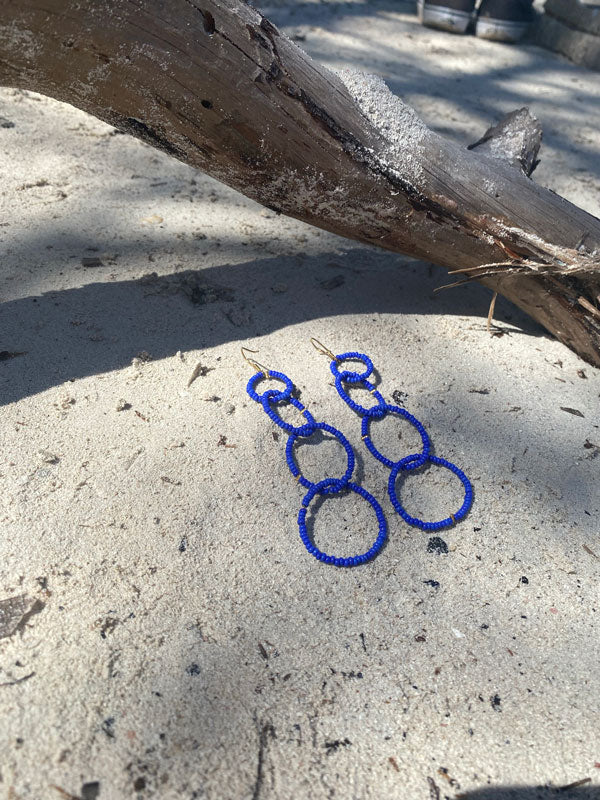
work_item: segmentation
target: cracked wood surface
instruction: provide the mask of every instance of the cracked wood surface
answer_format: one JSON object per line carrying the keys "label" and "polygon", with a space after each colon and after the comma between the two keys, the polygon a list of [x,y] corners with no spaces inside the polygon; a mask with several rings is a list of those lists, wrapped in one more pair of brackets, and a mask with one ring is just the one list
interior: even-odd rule
{"label": "cracked wood surface", "polygon": [[[346,237],[431,261],[478,280],[509,298],[588,362],[600,367],[600,261],[600,221],[532,181],[514,166],[514,148],[506,144],[506,162],[499,158],[501,146],[489,153],[490,129],[476,150],[468,152],[419,124],[403,128],[390,119],[391,132],[383,130],[355,100],[341,78],[317,64],[254,9],[236,0],[145,2],[126,0],[99,3],[56,0],[0,0],[0,83],[37,91],[79,107],[235,188],[268,207]],[[390,156],[390,140],[402,148],[400,159]]]}

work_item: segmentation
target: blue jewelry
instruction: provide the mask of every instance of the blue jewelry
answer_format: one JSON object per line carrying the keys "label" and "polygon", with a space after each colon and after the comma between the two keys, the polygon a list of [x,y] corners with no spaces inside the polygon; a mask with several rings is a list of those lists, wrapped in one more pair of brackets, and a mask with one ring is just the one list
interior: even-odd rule
{"label": "blue jewelry", "polygon": [[326,479],[315,484],[310,488],[302,502],[302,506],[298,515],[298,522],[301,539],[308,551],[319,560],[327,563],[345,567],[355,566],[365,563],[373,558],[380,550],[385,542],[387,531],[387,526],[381,507],[372,495],[361,487],[351,482],[346,482],[343,487],[358,494],[366,499],[374,509],[379,525],[379,530],[377,538],[371,548],[363,554],[347,558],[340,558],[329,555],[321,551],[312,544],[308,535],[305,522],[307,510],[311,501],[317,493],[322,494],[333,493],[341,490],[336,486],[338,482],[333,479]]}
{"label": "blue jewelry", "polygon": [[[404,409],[394,405],[384,404],[374,409],[378,411],[381,409],[383,413],[377,415],[382,417],[389,413],[400,415],[409,421],[417,430],[421,437],[423,448],[421,454],[406,457],[401,460],[403,465],[400,469],[415,469],[423,465],[427,460],[430,453],[430,440],[422,424],[413,416]],[[371,440],[369,426],[374,414],[370,411],[363,416],[361,429],[362,439],[370,452],[373,456],[386,466],[391,469],[398,463],[391,460],[379,452]]]}
{"label": "blue jewelry", "polygon": [[[451,526],[463,518],[469,510],[473,501],[473,488],[468,478],[454,463],[432,455],[429,437],[424,427],[417,419],[404,409],[398,406],[387,404],[382,396],[373,384],[367,380],[372,374],[374,367],[370,358],[362,353],[353,351],[335,355],[315,339],[311,339],[312,346],[330,359],[330,369],[335,378],[335,387],[342,400],[362,418],[361,437],[366,447],[373,456],[391,470],[388,482],[388,493],[394,509],[408,524],[427,531],[440,529]],[[398,498],[396,485],[399,474],[422,468],[427,463],[444,467],[453,472],[462,482],[465,492],[464,500],[458,511],[439,521],[427,522],[409,515]],[[372,419],[380,419],[391,413],[401,416],[413,425],[419,433],[422,443],[422,452],[409,455],[397,461],[393,461],[380,453],[370,438],[370,424]],[[368,408],[353,401],[344,387],[344,382],[355,386],[361,385],[368,390],[377,402]],[[359,360],[365,367],[364,371],[339,370],[338,365],[348,359]]]}
{"label": "blue jewelry", "polygon": [[[325,479],[332,481],[331,485],[329,489],[323,489],[323,493],[333,493],[339,491],[347,485],[353,473],[355,464],[355,457],[354,452],[349,442],[341,432],[333,427],[323,423],[314,423],[314,430],[324,430],[336,437],[345,448],[348,458],[347,470],[341,479]],[[301,485],[308,489],[312,489],[317,485],[301,475],[300,471],[294,460],[293,449],[299,435],[305,435],[292,432],[288,437],[286,448],[286,460],[291,473]]]}
{"label": "blue jewelry", "polygon": [[435,522],[426,522],[408,514],[398,499],[396,491],[396,482],[399,472],[409,468],[406,464],[407,460],[415,457],[409,456],[395,463],[390,474],[388,484],[388,493],[393,506],[397,512],[408,524],[426,531],[437,530],[450,526],[461,520],[468,513],[473,501],[473,492],[471,484],[466,475],[453,463],[441,458],[429,454],[427,460],[436,465],[446,467],[459,477],[465,489],[465,495],[463,503],[459,510],[445,519]]}
{"label": "blue jewelry", "polygon": [[[242,355],[258,371],[249,380],[247,386],[247,394],[260,405],[273,422],[288,433],[288,439],[286,447],[286,460],[290,471],[300,485],[308,490],[303,500],[297,518],[300,538],[309,553],[322,562],[341,567],[351,567],[365,563],[375,557],[384,545],[387,537],[387,524],[381,507],[375,498],[366,490],[350,481],[355,465],[355,455],[351,445],[344,435],[337,429],[325,423],[318,423],[306,408],[292,395],[293,383],[285,374],[269,370],[247,357],[243,352],[249,348],[242,348]],[[307,530],[306,517],[309,506],[316,495],[330,496],[344,491],[351,491],[363,497],[371,506],[375,512],[378,524],[378,534],[372,546],[364,553],[347,558],[330,555],[322,551],[314,545]],[[328,477],[318,482],[312,482],[303,476],[294,458],[294,445],[300,437],[310,437],[318,430],[326,431],[335,437],[343,446],[347,455],[347,467],[343,476],[339,478]],[[276,408],[277,403],[289,403],[301,412],[307,421],[302,425],[294,426],[282,420]],[[275,378],[283,382],[286,387],[280,391],[270,389],[261,394],[256,391],[257,384],[263,379]]]}

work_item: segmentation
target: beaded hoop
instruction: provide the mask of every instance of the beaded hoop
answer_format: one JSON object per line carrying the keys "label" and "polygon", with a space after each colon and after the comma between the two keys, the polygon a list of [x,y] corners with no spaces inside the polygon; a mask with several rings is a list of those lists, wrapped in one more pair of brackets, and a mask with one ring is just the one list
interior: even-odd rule
{"label": "beaded hoop", "polygon": [[[323,430],[333,435],[342,445],[346,451],[348,460],[345,474],[339,479],[331,479],[333,482],[328,492],[330,493],[339,491],[347,485],[353,473],[355,464],[355,458],[353,450],[349,442],[343,434],[335,428],[325,423],[315,423],[312,434],[317,430]],[[286,449],[286,460],[291,473],[301,485],[308,489],[312,488],[317,484],[309,480],[302,475],[299,468],[294,459],[293,447],[298,437],[297,433],[291,433],[288,438]]]}
{"label": "beaded hoop", "polygon": [[375,386],[365,379],[359,381],[364,385],[377,401],[377,404],[370,407],[365,407],[353,401],[343,387],[342,382],[342,374],[336,376],[335,385],[339,395],[350,408],[360,415],[364,415],[368,414],[377,417],[382,417],[385,413],[385,401],[383,397],[375,387]]}
{"label": "beaded hoop", "polygon": [[[351,383],[356,383],[366,379],[372,374],[374,367],[370,358],[364,354],[357,352],[346,352],[335,356],[335,360],[331,362],[330,369],[335,378],[341,378],[341,380]],[[350,359],[356,359],[363,362],[366,368],[365,373],[359,373],[354,371],[346,370],[339,372],[337,366],[340,361],[348,360]]]}
{"label": "beaded hoop", "polygon": [[285,389],[281,391],[270,389],[261,395],[255,391],[256,384],[267,377],[262,372],[258,372],[251,377],[247,385],[247,392],[252,399],[257,402],[261,402],[265,395],[270,396],[273,402],[278,402],[286,400],[291,397],[293,389],[293,384],[289,377],[282,373],[268,370],[268,378],[275,378],[285,383]]}
{"label": "beaded hoop", "polygon": [[265,412],[275,424],[292,434],[303,436],[311,435],[315,428],[316,424],[314,418],[308,410],[294,397],[288,397],[287,401],[305,415],[308,421],[303,425],[295,426],[282,420],[271,404],[274,398],[266,392],[260,401]]}
{"label": "beaded hoop", "polygon": [[465,497],[463,503],[457,512],[444,519],[437,522],[426,522],[408,514],[398,499],[396,489],[396,482],[399,472],[407,469],[398,461],[392,468],[388,483],[388,491],[392,504],[399,515],[409,524],[427,531],[434,530],[439,530],[450,526],[461,520],[466,514],[472,504],[473,496],[472,486],[466,475],[453,463],[444,459],[429,454],[426,460],[433,464],[445,467],[454,473],[461,481],[465,489]]}
{"label": "beaded hoop", "polygon": [[308,552],[320,561],[342,567],[358,566],[374,558],[384,545],[387,535],[387,525],[380,505],[372,495],[361,487],[351,482],[346,483],[344,488],[357,493],[369,502],[374,510],[379,524],[379,531],[374,543],[365,553],[347,558],[329,555],[323,552],[312,543],[306,527],[306,516],[309,504],[316,494],[332,494],[326,490],[331,486],[335,479],[326,479],[313,485],[307,493],[302,502],[302,506],[298,514],[298,522],[300,537]]}
{"label": "beaded hoop", "polygon": [[369,426],[374,415],[370,414],[363,416],[361,430],[362,438],[366,446],[373,456],[390,469],[401,463],[400,469],[415,469],[423,465],[428,458],[431,446],[428,435],[424,427],[417,419],[404,409],[398,406],[386,404],[383,407],[385,414],[389,413],[396,414],[404,418],[416,428],[422,440],[423,448],[421,454],[408,455],[399,461],[393,461],[380,453],[371,440]]}

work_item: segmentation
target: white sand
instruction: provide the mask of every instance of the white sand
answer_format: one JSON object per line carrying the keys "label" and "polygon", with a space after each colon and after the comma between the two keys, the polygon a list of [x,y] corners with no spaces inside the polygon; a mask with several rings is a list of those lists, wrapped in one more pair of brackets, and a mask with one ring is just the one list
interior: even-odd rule
{"label": "white sand", "polygon": [[[555,793],[531,788],[593,778],[582,794],[563,792],[560,797],[599,798],[599,573],[600,375],[500,299],[496,317],[504,336],[489,338],[484,327],[491,293],[475,285],[433,295],[448,278],[442,270],[345,241],[266,211],[234,192],[74,109],[37,96],[1,90],[0,115],[15,127],[0,127],[0,350],[25,354],[0,362],[1,430],[0,499],[0,797],[19,800],[155,798],[405,800],[463,796],[475,800],[551,798]],[[334,68],[354,67],[379,73],[433,128],[468,144],[508,110],[528,104],[544,126],[543,160],[535,179],[600,215],[600,85],[597,76],[532,46],[508,47],[420,28],[408,3],[280,6],[270,14],[313,55]],[[292,376],[317,419],[341,427],[356,448],[359,480],[381,501],[389,523],[389,544],[373,564],[342,571],[314,561],[298,540],[296,516],[303,493],[284,467],[285,439],[244,392],[251,371],[240,357],[241,344],[260,349],[257,359]],[[442,534],[450,553],[428,553],[428,537],[393,514],[386,493],[387,470],[361,446],[359,420],[334,394],[326,361],[308,343],[314,335],[336,351],[363,349],[375,360],[385,397],[404,391],[406,407],[426,424],[438,455],[456,460],[473,480],[477,500],[468,520]],[[315,521],[316,543],[345,555],[367,546],[377,531],[366,503],[351,497],[325,500]],[[444,514],[460,501],[457,483],[442,469],[410,478],[403,496],[413,511]],[[344,455],[326,443],[300,449],[300,461],[309,478],[339,473]],[[373,426],[375,442],[389,453],[406,453],[415,440],[393,419]]]}

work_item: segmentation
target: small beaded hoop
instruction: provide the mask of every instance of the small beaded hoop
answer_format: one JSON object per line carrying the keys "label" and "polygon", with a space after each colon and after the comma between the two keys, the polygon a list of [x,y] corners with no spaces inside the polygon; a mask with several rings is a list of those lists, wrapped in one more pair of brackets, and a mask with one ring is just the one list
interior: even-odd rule
{"label": "small beaded hoop", "polygon": [[[432,464],[445,467],[454,473],[461,481],[465,489],[465,497],[463,503],[457,512],[444,519],[437,522],[426,522],[407,513],[398,498],[396,488],[397,477],[401,471],[406,471],[406,466],[400,461],[393,465],[388,482],[388,494],[393,505],[398,514],[409,524],[426,531],[439,530],[451,526],[462,519],[468,511],[473,501],[473,488],[467,476],[453,463],[444,459],[429,454],[426,460]],[[417,457],[409,456],[408,458],[416,461]]]}
{"label": "small beaded hoop", "polygon": [[[357,352],[346,352],[335,356],[335,360],[331,362],[330,368],[332,373],[336,379],[340,378],[344,381],[350,383],[356,383],[366,379],[372,374],[374,367],[370,358],[364,354]],[[359,373],[355,371],[345,370],[339,373],[338,366],[339,362],[351,359],[355,359],[360,361],[367,367],[363,373]]]}
{"label": "small beaded hoop", "polygon": [[267,395],[270,397],[272,402],[280,402],[290,398],[293,390],[293,384],[290,378],[284,374],[279,372],[268,370],[268,378],[275,378],[285,383],[285,389],[281,391],[270,389],[261,395],[257,393],[255,388],[257,383],[266,378],[264,372],[258,372],[251,377],[247,385],[247,392],[252,399],[257,402],[262,402],[262,399]]}
{"label": "small beaded hoop", "polygon": [[383,512],[377,500],[368,492],[361,487],[351,482],[347,483],[343,488],[357,493],[369,502],[374,510],[379,524],[379,531],[374,543],[365,553],[346,558],[329,555],[323,552],[312,543],[306,527],[306,516],[309,505],[316,494],[332,494],[326,490],[334,483],[336,479],[326,479],[313,485],[307,493],[302,502],[302,506],[298,514],[298,522],[300,537],[308,552],[320,561],[340,567],[352,567],[365,563],[375,557],[384,545],[387,535],[387,526]]}
{"label": "small beaded hoop", "polygon": [[[345,474],[339,479],[326,479],[332,481],[331,487],[323,492],[332,493],[342,490],[348,483],[354,470],[355,464],[355,456],[351,445],[344,435],[337,429],[325,423],[315,423],[312,434],[317,430],[322,430],[327,432],[334,436],[343,446],[347,454],[347,468]],[[294,445],[298,438],[298,434],[291,433],[288,438],[286,449],[286,460],[291,473],[304,488],[311,489],[317,484],[309,480],[302,475],[299,468],[294,459]]]}
{"label": "small beaded hoop", "polygon": [[399,469],[415,469],[423,465],[429,456],[431,446],[428,435],[423,425],[413,416],[407,411],[401,407],[388,404],[384,404],[382,408],[385,414],[390,413],[398,415],[402,417],[415,427],[421,437],[423,448],[421,454],[412,454],[398,461],[393,461],[380,453],[373,443],[370,437],[370,424],[373,414],[364,415],[362,421],[361,430],[362,438],[366,447],[374,457],[390,469],[394,468],[399,463],[403,464]]}

